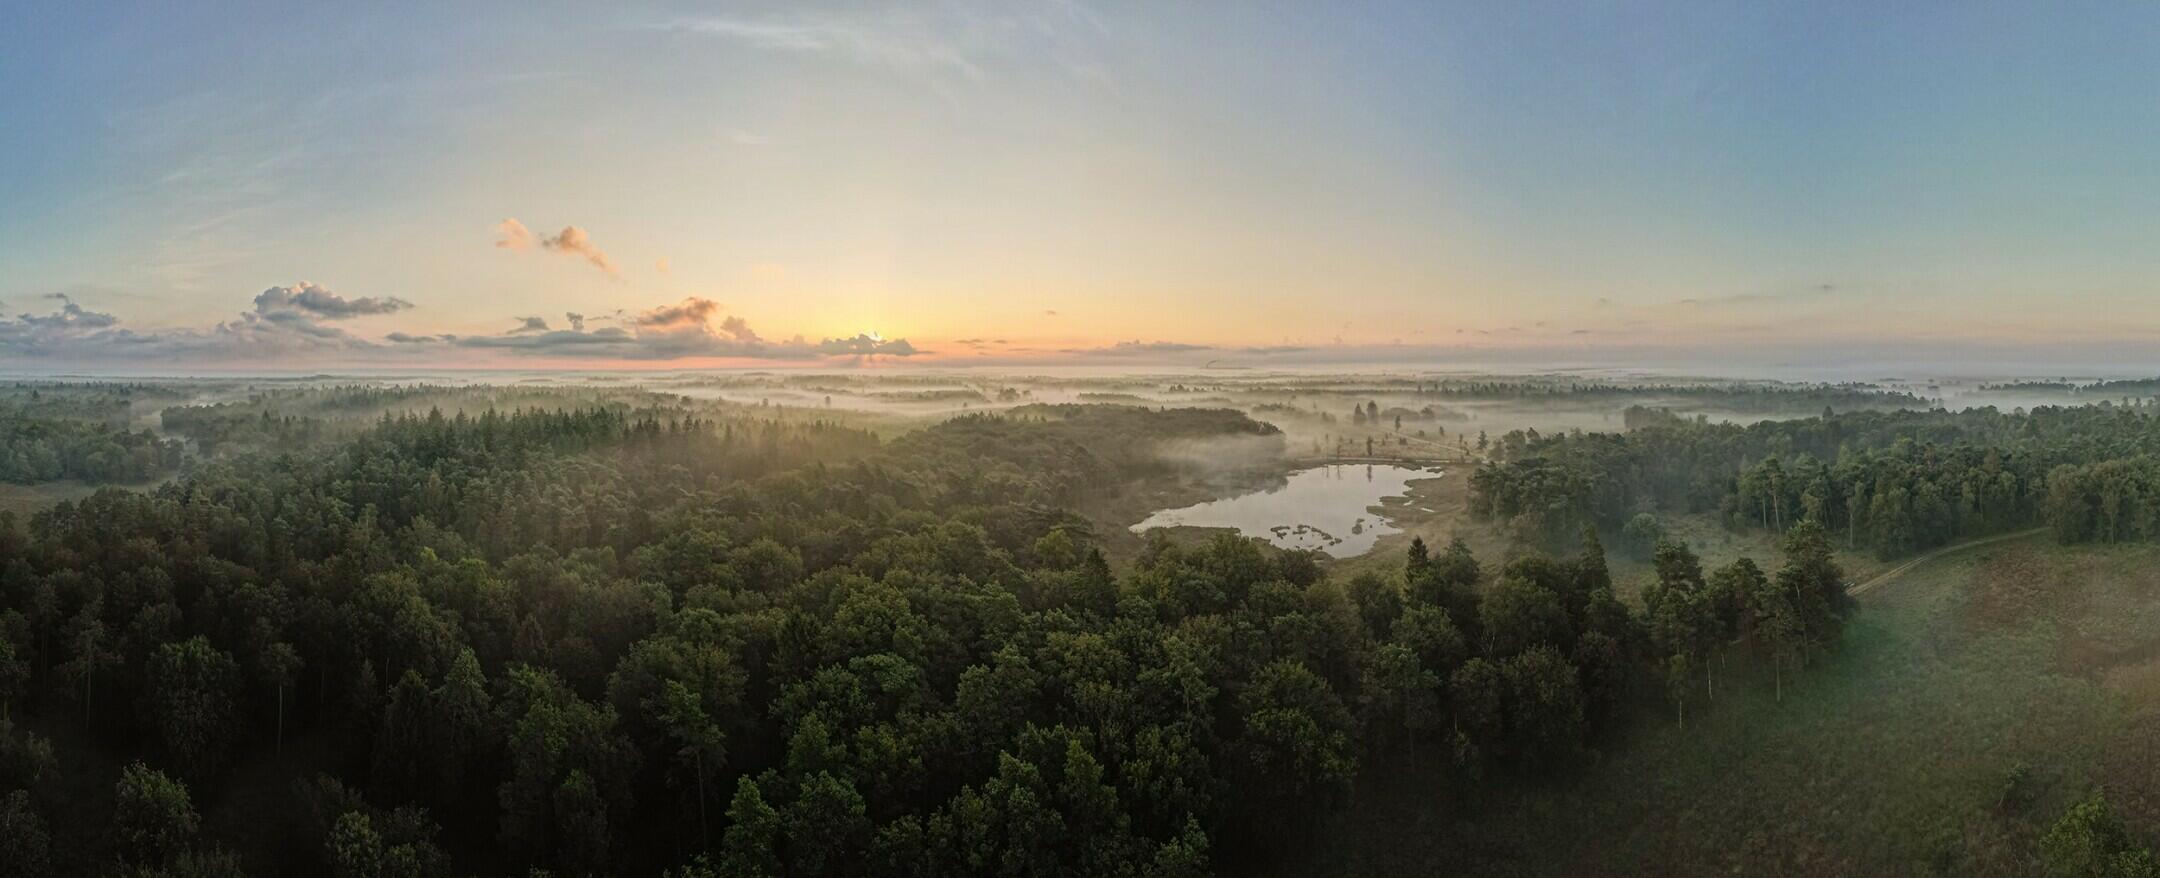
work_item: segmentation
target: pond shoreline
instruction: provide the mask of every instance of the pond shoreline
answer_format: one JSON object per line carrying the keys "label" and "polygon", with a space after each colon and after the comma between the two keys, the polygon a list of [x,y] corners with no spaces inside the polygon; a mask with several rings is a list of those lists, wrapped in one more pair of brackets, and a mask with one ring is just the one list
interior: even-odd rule
{"label": "pond shoreline", "polygon": [[1320,551],[1337,560],[1358,557],[1371,552],[1384,537],[1403,532],[1403,521],[1433,512],[1420,504],[1420,488],[1446,477],[1446,468],[1377,461],[1296,466],[1285,469],[1278,483],[1265,488],[1228,493],[1185,506],[1155,510],[1127,531],[1139,535],[1158,529],[1240,533],[1284,548]]}

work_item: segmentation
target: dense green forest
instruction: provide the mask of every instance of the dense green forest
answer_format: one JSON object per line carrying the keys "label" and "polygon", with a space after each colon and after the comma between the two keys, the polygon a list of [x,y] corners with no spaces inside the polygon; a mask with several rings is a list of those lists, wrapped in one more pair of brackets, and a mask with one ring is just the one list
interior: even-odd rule
{"label": "dense green forest", "polygon": [[1843,545],[1892,557],[1980,535],[2047,526],[2065,541],[2122,541],[2160,537],[2160,415],[2152,407],[2101,405],[2004,412],[1989,408],[1950,412],[1853,412],[1743,426],[1638,415],[1638,428],[1624,433],[1506,434],[1494,448],[1497,459],[1472,474],[1474,510],[1533,542],[1554,544],[1587,525],[1625,532],[1644,515],[1713,513],[1732,526],[1783,530],[1805,520],[1818,523]]}
{"label": "dense green forest", "polygon": [[1299,841],[1372,765],[1410,758],[1452,765],[1450,794],[1566,772],[1627,721],[1685,722],[1735,661],[1793,668],[1835,643],[1846,605],[1823,531],[1796,526],[1774,571],[1743,561],[1707,573],[1683,546],[1658,547],[1658,579],[1639,612],[1616,599],[1595,534],[1562,558],[1531,553],[1494,567],[1458,543],[1435,553],[1416,543],[1398,575],[1333,582],[1309,556],[1227,536],[1188,547],[1157,539],[1126,572],[1113,573],[1073,504],[1167,472],[1161,441],[1275,434],[1234,411],[1031,405],[1003,415],[969,415],[889,441],[840,426],[584,408],[389,416],[323,452],[236,454],[145,493],[111,489],[0,528],[0,691],[8,718],[0,743],[1,858],[27,873],[438,875],[471,873],[812,875],[961,874],[1184,875],[1245,872]]}
{"label": "dense green forest", "polygon": [[174,398],[173,389],[156,385],[92,382],[71,383],[19,382],[0,386],[0,483],[31,484],[71,479],[93,484],[134,484],[154,480],[178,471],[185,458],[180,444],[147,431],[130,429],[136,402],[161,402]]}
{"label": "dense green forest", "polygon": [[0,481],[25,485],[71,478],[92,483],[139,483],[177,471],[184,459],[179,442],[163,439],[149,431],[133,431],[99,422],[31,417],[0,407]]}

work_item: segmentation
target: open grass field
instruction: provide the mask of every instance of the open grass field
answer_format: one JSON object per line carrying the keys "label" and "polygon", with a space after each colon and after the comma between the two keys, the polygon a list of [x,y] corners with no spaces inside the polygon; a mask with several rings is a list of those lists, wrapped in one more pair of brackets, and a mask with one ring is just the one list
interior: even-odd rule
{"label": "open grass field", "polygon": [[2100,785],[2145,843],[2160,835],[2160,546],[2059,547],[2037,535],[1952,553],[1910,569],[1865,594],[1840,651],[1787,682],[1784,703],[1775,701],[1769,679],[1730,681],[1713,704],[1691,708],[1686,729],[1652,713],[1568,778],[1444,810],[1434,794],[1445,772],[1418,766],[1366,766],[1359,798],[1285,874],[1753,874],[2033,874],[2038,836],[2071,803]]}

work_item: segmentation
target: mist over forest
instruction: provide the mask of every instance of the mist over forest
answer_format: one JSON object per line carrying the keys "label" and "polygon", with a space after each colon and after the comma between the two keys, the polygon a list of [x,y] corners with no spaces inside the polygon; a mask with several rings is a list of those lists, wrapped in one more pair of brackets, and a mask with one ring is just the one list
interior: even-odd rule
{"label": "mist over forest", "polygon": [[10,3],[0,16],[0,878],[478,878],[1123,878],[1445,876],[2012,876],[2160,878],[2160,104],[2160,5],[2011,3],[974,0],[620,0],[604,3],[111,3]]}
{"label": "mist over forest", "polygon": [[[2160,536],[2159,381],[1897,379],[1833,383],[1579,374],[1168,372],[1055,374],[904,371],[178,379],[14,379],[0,389],[0,859],[20,874],[1033,874],[1716,873],[1778,861],[1794,871],[2021,871],[2069,862],[2149,863],[2141,831],[2155,804],[2129,783],[2153,739],[2137,732],[2154,590],[2069,571],[2137,569]],[[2086,751],[2015,731],[2039,723],[2107,743]]]}

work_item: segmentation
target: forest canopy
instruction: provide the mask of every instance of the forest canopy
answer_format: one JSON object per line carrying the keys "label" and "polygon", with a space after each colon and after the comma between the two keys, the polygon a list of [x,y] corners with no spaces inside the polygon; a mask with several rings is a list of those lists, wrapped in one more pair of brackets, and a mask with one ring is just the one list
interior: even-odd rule
{"label": "forest canopy", "polygon": [[1703,570],[1683,546],[1660,547],[1659,582],[1642,612],[1617,599],[1594,531],[1566,554],[1483,562],[1459,542],[1434,551],[1417,541],[1395,575],[1331,580],[1312,556],[1227,536],[1186,546],[1159,539],[1115,573],[1075,505],[1174,470],[1165,442],[1279,439],[1274,428],[1228,410],[1039,405],[955,418],[892,440],[832,423],[606,406],[383,415],[348,436],[316,435],[312,454],[265,449],[220,456],[150,491],[108,489],[0,528],[0,696],[6,706],[0,781],[17,861],[55,872],[447,874],[550,870],[557,874],[1201,874],[1245,871],[1315,829],[1374,759],[1419,757],[1449,764],[1454,796],[1512,777],[1564,774],[1628,716],[1686,710],[1716,692],[1715,663],[1747,660],[1794,668],[1833,644],[1844,610],[1840,576],[1821,531],[1794,528],[1782,567]]}

